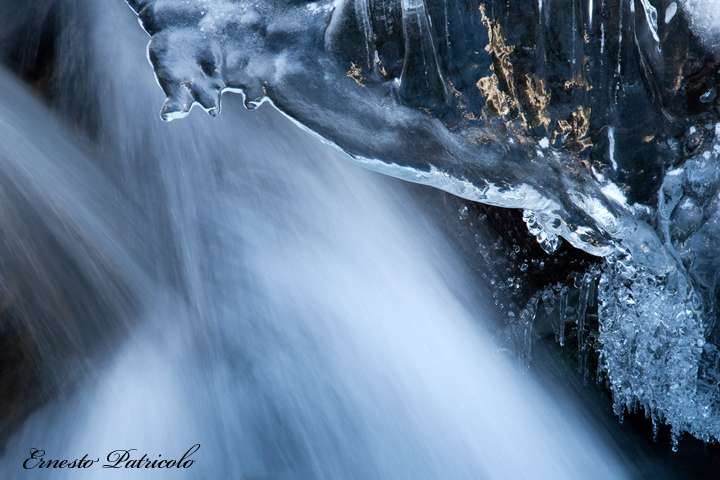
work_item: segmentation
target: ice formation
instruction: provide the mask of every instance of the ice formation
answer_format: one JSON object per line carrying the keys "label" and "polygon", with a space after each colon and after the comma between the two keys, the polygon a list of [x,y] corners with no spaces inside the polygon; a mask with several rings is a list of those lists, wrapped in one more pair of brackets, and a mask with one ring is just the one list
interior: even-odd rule
{"label": "ice formation", "polygon": [[693,32],[701,38],[704,43],[717,51],[720,51],[720,3],[714,0],[681,0],[679,3],[686,14]]}
{"label": "ice formation", "polygon": [[[685,430],[703,439],[720,439],[717,332],[713,329],[717,312],[718,258],[716,254],[720,147],[719,52],[713,42],[713,2],[643,0],[590,2],[378,0],[270,0],[262,2],[219,0],[127,0],[150,35],[149,58],[167,98],[161,113],[166,121],[186,115],[196,102],[213,115],[218,114],[223,90],[240,90],[249,109],[267,100],[298,123],[336,145],[366,167],[415,182],[430,184],[472,201],[525,210],[524,220],[547,252],[556,249],[561,237],[584,251],[608,259],[604,267],[576,285],[578,334],[582,336],[585,310],[597,291],[602,366],[614,392],[617,413],[641,406],[657,421],[671,424],[676,437]],[[560,300],[537,297],[520,325],[530,324],[536,310],[558,304],[564,319],[567,296],[560,289]]]}

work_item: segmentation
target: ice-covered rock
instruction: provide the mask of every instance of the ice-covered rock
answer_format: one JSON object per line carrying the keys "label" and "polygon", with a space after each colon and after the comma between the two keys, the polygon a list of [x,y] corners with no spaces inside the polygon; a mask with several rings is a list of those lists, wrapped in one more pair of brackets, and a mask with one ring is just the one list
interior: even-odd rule
{"label": "ice-covered rock", "polygon": [[627,189],[629,201],[649,203],[659,187],[664,169],[671,163],[664,140],[672,134],[676,119],[686,116],[679,79],[685,65],[680,59],[689,46],[686,40],[662,26],[649,25],[646,13],[627,8],[622,10],[547,2],[450,2],[345,0],[238,2],[223,1],[133,0],[131,4],[152,37],[148,53],[167,98],[161,114],[168,120],[187,114],[196,101],[212,114],[220,112],[220,95],[224,89],[241,89],[250,108],[267,98],[290,117],[337,145],[367,167],[413,181],[430,184],[469,199],[501,206],[532,210],[547,234],[563,237],[577,247],[598,255],[608,255],[627,237],[643,237],[625,244],[632,249],[653,241],[636,220],[611,184]]}

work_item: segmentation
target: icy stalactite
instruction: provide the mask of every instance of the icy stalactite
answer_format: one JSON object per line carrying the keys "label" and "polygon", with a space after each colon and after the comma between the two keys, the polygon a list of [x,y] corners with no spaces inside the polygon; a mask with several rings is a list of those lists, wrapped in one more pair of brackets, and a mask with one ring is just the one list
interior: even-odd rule
{"label": "icy stalactite", "polygon": [[[569,281],[547,286],[535,295],[538,301],[536,320],[546,328],[551,327],[556,342],[562,347],[571,348],[570,353],[576,353],[578,371],[582,374],[584,381],[590,379],[590,360],[597,335],[597,310],[595,300],[600,272],[599,266],[593,265],[581,272],[573,274]],[[570,335],[566,334],[569,330]]]}
{"label": "icy stalactite", "polygon": [[562,347],[565,341],[565,328],[567,321],[568,295],[569,291],[567,287],[563,287],[560,292],[560,300],[558,314],[558,321],[557,323],[558,327],[556,333],[556,338],[559,338],[559,342]]}
{"label": "icy stalactite", "polygon": [[653,7],[649,0],[640,0],[644,11],[647,23],[654,40],[659,43],[660,41],[658,34],[658,16],[657,9]]}
{"label": "icy stalactite", "polygon": [[699,438],[707,440],[720,438],[720,416],[712,409],[717,398],[712,399],[698,393],[698,365],[705,341],[702,321],[689,300],[690,286],[682,273],[676,272],[663,280],[642,267],[630,273],[618,263],[607,264],[599,283],[601,361],[613,394],[616,414],[622,416],[623,410],[634,411],[639,406],[654,418],[670,424],[675,443],[683,431],[687,431]]}
{"label": "icy stalactite", "polygon": [[579,291],[579,295],[577,311],[577,331],[578,353],[578,369],[583,375],[586,382],[589,374],[588,365],[588,338],[586,335],[586,318],[589,299],[591,293],[593,289],[593,278],[590,273],[586,273],[575,277],[575,286]]}
{"label": "icy stalactite", "polygon": [[525,307],[520,312],[516,317],[515,312],[509,312],[508,316],[511,320],[505,330],[506,340],[507,344],[513,346],[521,368],[526,370],[530,364],[533,339],[533,325],[536,318],[539,299],[537,295],[532,297]]}

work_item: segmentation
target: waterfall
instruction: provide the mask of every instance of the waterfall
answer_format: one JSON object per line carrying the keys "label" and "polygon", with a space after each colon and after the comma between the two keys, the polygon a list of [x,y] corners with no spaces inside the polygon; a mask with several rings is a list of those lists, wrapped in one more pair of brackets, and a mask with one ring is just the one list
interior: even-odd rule
{"label": "waterfall", "polygon": [[[23,333],[55,329],[63,336],[36,337],[41,378],[54,377],[53,388],[7,437],[0,468],[2,478],[404,479],[625,478],[623,466],[604,441],[561,396],[544,390],[531,376],[518,374],[486,330],[495,314],[486,288],[472,281],[466,265],[429,216],[416,206],[402,183],[361,169],[266,105],[251,113],[244,110],[240,96],[226,98],[222,117],[193,114],[181,122],[162,123],[156,113],[163,99],[142,51],[147,39],[122,1],[54,3],[59,24],[54,54],[58,66],[52,112],[4,71],[0,104],[3,212],[3,236],[15,240],[2,257],[4,286],[22,277],[19,295],[32,290],[41,300],[58,288],[53,301],[16,316],[17,330]],[[191,450],[189,468],[121,470],[103,468],[127,450],[130,458],[178,459]],[[43,450],[45,460],[99,459],[86,469],[22,468],[33,449]],[[63,303],[78,306],[53,317],[45,311]]]}

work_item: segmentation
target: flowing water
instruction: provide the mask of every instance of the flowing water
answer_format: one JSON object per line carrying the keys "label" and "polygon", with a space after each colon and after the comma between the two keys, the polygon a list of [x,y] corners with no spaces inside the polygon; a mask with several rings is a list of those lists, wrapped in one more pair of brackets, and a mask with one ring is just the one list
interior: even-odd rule
{"label": "flowing water", "polygon": [[[399,182],[362,170],[264,104],[257,112],[243,111],[241,98],[226,96],[223,115],[214,119],[195,111],[185,120],[165,124],[156,115],[163,98],[144,55],[146,38],[123,1],[56,3],[55,60],[60,66],[52,99],[65,125],[57,124],[51,112],[3,71],[0,101],[0,140],[2,212],[4,290],[18,289],[11,300],[28,306],[15,312],[13,329],[33,339],[40,386],[24,397],[43,399],[6,439],[0,463],[1,478],[405,479],[626,478],[618,458],[571,406],[513,368],[484,329],[494,314],[486,287],[473,282],[462,259]],[[130,458],[177,459],[197,443],[189,469],[104,469],[111,451],[134,449]],[[43,450],[45,460],[100,459],[88,469],[22,468],[32,448]]]}

